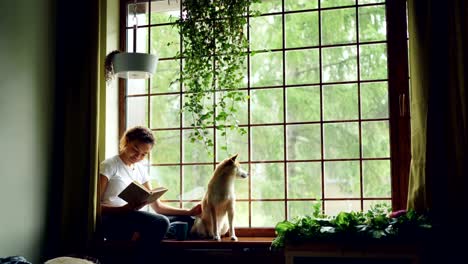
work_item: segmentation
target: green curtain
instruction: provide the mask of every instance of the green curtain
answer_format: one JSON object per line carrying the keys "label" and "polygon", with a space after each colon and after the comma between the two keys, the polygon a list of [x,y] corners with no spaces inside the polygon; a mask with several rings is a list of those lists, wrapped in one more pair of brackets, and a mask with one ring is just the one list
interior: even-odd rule
{"label": "green curtain", "polygon": [[408,206],[419,210],[430,209],[441,213],[450,210],[467,209],[466,196],[468,192],[467,177],[468,126],[467,105],[468,49],[468,5],[465,0],[451,1],[423,0],[409,0],[409,16],[411,95],[412,161],[411,167]]}
{"label": "green curtain", "polygon": [[448,250],[448,246],[456,248],[458,244],[453,242],[456,235],[463,239],[467,236],[467,229],[464,225],[468,210],[467,196],[468,192],[468,114],[467,102],[468,66],[468,0],[408,0],[408,12],[411,91],[410,95],[412,156],[409,184],[408,207],[421,211],[429,211],[440,234],[439,245],[434,246],[434,252],[445,252],[433,259],[451,258],[464,251]]}
{"label": "green curtain", "polygon": [[55,96],[54,115],[53,153],[51,163],[51,170],[49,198],[47,237],[44,243],[43,258],[48,259],[61,255],[78,254],[86,254],[92,244],[96,223],[98,159],[99,129],[99,108],[100,88],[102,84],[102,49],[103,41],[100,37],[101,24],[105,23],[100,16],[100,12],[105,4],[105,0],[84,0],[71,4],[66,1],[55,1],[55,7],[56,19],[51,28],[55,28]]}

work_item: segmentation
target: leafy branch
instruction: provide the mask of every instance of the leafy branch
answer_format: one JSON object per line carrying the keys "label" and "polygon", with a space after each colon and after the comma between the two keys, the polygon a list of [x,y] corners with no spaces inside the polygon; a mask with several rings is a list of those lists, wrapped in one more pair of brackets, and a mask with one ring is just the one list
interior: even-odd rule
{"label": "leafy branch", "polygon": [[[186,90],[184,103],[181,110],[189,115],[192,120],[190,125],[194,130],[189,135],[190,142],[202,141],[210,154],[213,141],[209,135],[208,129],[214,127],[221,132],[221,136],[226,137],[227,129],[235,130],[242,135],[246,134],[246,130],[240,127],[236,114],[235,102],[244,102],[249,98],[238,90],[244,78],[243,73],[246,58],[248,51],[248,41],[244,29],[247,24],[247,15],[254,15],[249,10],[251,3],[259,2],[259,0],[186,0],[183,4],[182,16],[175,23],[182,38],[183,50],[177,57],[183,59],[184,63],[180,79]],[[227,145],[221,148],[227,151]]]}

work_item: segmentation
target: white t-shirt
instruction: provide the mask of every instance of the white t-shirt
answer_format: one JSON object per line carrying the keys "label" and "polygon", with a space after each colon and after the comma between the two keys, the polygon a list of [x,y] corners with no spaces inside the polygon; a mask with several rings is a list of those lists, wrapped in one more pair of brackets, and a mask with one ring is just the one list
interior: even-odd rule
{"label": "white t-shirt", "polygon": [[101,200],[101,205],[114,206],[122,206],[126,204],[125,201],[118,197],[118,194],[133,181],[135,180],[142,184],[146,183],[148,181],[148,177],[147,166],[143,165],[142,162],[136,163],[134,164],[133,168],[128,167],[120,158],[119,155],[117,155],[103,161],[100,165],[100,174],[101,174],[108,178],[108,182],[107,187],[105,191]]}

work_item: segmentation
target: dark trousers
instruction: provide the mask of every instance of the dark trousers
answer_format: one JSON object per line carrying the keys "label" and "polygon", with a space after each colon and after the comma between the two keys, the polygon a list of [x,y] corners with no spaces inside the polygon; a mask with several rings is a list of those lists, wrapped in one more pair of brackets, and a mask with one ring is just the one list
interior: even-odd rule
{"label": "dark trousers", "polygon": [[148,260],[157,258],[159,254],[161,240],[165,237],[170,225],[170,222],[181,221],[188,223],[189,231],[193,223],[194,218],[190,216],[167,216],[150,212],[140,211],[134,211],[127,214],[119,215],[102,215],[102,229],[104,237],[109,240],[130,240],[135,232],[139,233],[140,237],[137,243],[137,259],[134,263],[149,263]]}

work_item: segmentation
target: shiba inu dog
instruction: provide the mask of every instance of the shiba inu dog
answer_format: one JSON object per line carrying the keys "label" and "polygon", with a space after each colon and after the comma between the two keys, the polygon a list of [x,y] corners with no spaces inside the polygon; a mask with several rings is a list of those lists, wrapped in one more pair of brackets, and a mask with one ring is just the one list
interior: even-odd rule
{"label": "shiba inu dog", "polygon": [[192,236],[203,238],[211,237],[215,240],[220,241],[222,236],[229,230],[231,240],[237,241],[233,222],[235,211],[235,202],[236,198],[235,194],[234,181],[237,178],[247,178],[248,174],[240,168],[239,162],[236,162],[237,154],[224,160],[216,167],[208,184],[207,190],[202,200],[202,214],[196,218],[192,228],[190,232]]}

